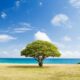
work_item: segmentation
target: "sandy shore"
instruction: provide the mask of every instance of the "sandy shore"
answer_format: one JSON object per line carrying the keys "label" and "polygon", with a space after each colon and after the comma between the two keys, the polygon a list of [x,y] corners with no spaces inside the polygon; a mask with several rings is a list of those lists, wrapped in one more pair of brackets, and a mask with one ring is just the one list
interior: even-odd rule
{"label": "sandy shore", "polygon": [[0,80],[80,80],[80,65],[78,64],[45,64],[44,63],[43,68],[40,68],[39,69],[38,64],[0,64]]}

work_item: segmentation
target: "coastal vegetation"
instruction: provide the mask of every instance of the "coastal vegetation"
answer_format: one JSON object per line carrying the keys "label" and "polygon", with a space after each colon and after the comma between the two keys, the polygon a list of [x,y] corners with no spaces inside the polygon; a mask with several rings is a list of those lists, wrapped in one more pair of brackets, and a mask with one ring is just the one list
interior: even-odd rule
{"label": "coastal vegetation", "polygon": [[38,41],[35,41],[27,45],[26,48],[21,51],[21,55],[23,56],[30,57],[34,57],[36,61],[37,59],[38,62],[40,67],[44,66],[43,65],[43,60],[47,57],[51,56],[52,57],[59,57],[61,55],[57,47],[53,44],[49,42],[40,40],[36,40]]}

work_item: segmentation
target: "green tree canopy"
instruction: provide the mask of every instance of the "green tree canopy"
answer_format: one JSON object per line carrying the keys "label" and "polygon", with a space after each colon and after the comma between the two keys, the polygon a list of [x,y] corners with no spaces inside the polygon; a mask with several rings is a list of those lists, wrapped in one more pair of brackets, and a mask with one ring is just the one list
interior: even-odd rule
{"label": "green tree canopy", "polygon": [[55,57],[59,57],[61,55],[57,47],[53,44],[49,42],[40,40],[36,40],[38,41],[35,41],[27,45],[26,48],[21,51],[21,55],[23,55],[27,57],[33,57],[39,62],[39,66],[42,66],[43,59],[50,56]]}

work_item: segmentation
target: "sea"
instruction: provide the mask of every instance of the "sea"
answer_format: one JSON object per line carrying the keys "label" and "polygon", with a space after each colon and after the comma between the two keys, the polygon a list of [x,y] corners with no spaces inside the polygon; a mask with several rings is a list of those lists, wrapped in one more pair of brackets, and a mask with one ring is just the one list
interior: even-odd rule
{"label": "sea", "polygon": [[[80,63],[80,59],[78,58],[47,58],[43,60],[43,63],[46,64],[76,64]],[[14,64],[37,64],[38,62],[33,58],[0,58],[0,63],[4,63],[5,65],[5,63]]]}

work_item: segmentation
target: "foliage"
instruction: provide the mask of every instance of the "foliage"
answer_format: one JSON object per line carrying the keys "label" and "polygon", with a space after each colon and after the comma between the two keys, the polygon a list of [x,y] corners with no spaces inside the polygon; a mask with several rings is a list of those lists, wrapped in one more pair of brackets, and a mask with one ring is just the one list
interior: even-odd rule
{"label": "foliage", "polygon": [[60,52],[59,52],[57,47],[53,44],[49,42],[40,40],[36,40],[38,41],[35,41],[27,45],[26,48],[21,51],[21,55],[23,55],[27,57],[34,57],[39,63],[41,59],[41,63],[43,59],[50,56],[55,57],[59,57],[61,55]]}

